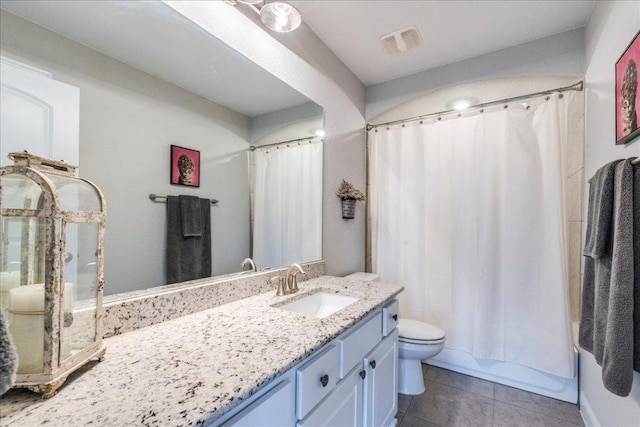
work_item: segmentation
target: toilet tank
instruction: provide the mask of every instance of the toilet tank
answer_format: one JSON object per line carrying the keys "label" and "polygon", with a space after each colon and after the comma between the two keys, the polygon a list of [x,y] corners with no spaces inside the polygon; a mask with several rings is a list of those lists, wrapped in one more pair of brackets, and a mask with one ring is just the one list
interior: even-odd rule
{"label": "toilet tank", "polygon": [[353,280],[368,281],[374,282],[379,281],[379,275],[374,273],[357,272],[344,277]]}

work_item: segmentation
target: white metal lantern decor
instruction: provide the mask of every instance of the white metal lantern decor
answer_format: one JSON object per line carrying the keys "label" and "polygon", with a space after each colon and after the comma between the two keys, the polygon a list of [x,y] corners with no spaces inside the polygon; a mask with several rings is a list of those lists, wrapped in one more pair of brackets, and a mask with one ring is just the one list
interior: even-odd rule
{"label": "white metal lantern decor", "polygon": [[0,168],[1,213],[0,218],[0,293],[3,313],[18,357],[18,369],[15,387],[28,388],[47,397],[52,397],[71,373],[93,358],[103,359],[105,352],[102,342],[103,248],[106,204],[102,193],[93,183],[75,176],[77,167],[62,161],[54,161],[26,153],[13,152],[8,155],[15,165]]}

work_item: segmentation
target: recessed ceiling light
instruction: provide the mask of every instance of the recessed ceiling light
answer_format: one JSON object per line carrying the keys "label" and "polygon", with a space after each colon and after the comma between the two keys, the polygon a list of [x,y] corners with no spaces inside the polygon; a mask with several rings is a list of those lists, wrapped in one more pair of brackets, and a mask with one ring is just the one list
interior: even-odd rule
{"label": "recessed ceiling light", "polygon": [[312,132],[318,137],[323,137],[325,136],[325,132],[324,129],[320,128],[318,129],[316,129]]}
{"label": "recessed ceiling light", "polygon": [[478,99],[471,97],[466,97],[462,98],[458,98],[451,101],[445,106],[449,109],[453,109],[459,111],[465,110],[474,105],[478,104]]}
{"label": "recessed ceiling light", "polygon": [[460,110],[464,110],[470,107],[471,103],[467,100],[460,100],[456,102],[455,102],[453,106],[454,109],[460,111]]}

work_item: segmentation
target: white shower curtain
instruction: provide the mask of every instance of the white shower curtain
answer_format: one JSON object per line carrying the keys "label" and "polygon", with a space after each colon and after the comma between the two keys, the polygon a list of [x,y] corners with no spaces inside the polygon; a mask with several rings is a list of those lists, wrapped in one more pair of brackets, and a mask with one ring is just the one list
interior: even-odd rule
{"label": "white shower curtain", "polygon": [[516,103],[471,113],[466,117],[380,128],[370,131],[372,261],[374,271],[381,275],[381,280],[401,283],[406,289],[400,296],[401,316],[439,325],[446,333],[446,347],[467,352],[478,358],[513,362],[563,377],[574,377],[574,363],[568,302],[564,210],[563,169],[566,128],[566,100],[554,95],[549,100],[539,99],[531,101],[528,108]]}
{"label": "white shower curtain", "polygon": [[297,263],[321,260],[322,224],[322,174],[323,142],[311,143],[306,143],[298,146],[255,150],[255,188],[254,211],[253,258],[257,266],[275,268]]}

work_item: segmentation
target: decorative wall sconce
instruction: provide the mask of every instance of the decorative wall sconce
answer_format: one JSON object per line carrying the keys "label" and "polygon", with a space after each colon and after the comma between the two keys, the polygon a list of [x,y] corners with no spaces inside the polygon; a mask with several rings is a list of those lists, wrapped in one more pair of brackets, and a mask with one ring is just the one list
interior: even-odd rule
{"label": "decorative wall sconce", "polygon": [[355,209],[356,201],[366,201],[366,196],[362,192],[356,189],[348,182],[343,179],[340,187],[336,195],[342,199],[342,218],[347,219],[353,219],[355,216]]}
{"label": "decorative wall sconce", "polygon": [[24,152],[9,153],[15,165],[0,167],[0,183],[2,187],[2,206],[0,218],[0,285],[2,309],[18,358],[18,370],[14,387],[27,388],[41,394],[46,398],[54,395],[70,373],[94,358],[103,359],[105,352],[102,342],[103,248],[106,204],[102,193],[93,183],[75,176],[76,167],[61,161],[54,161]]}

